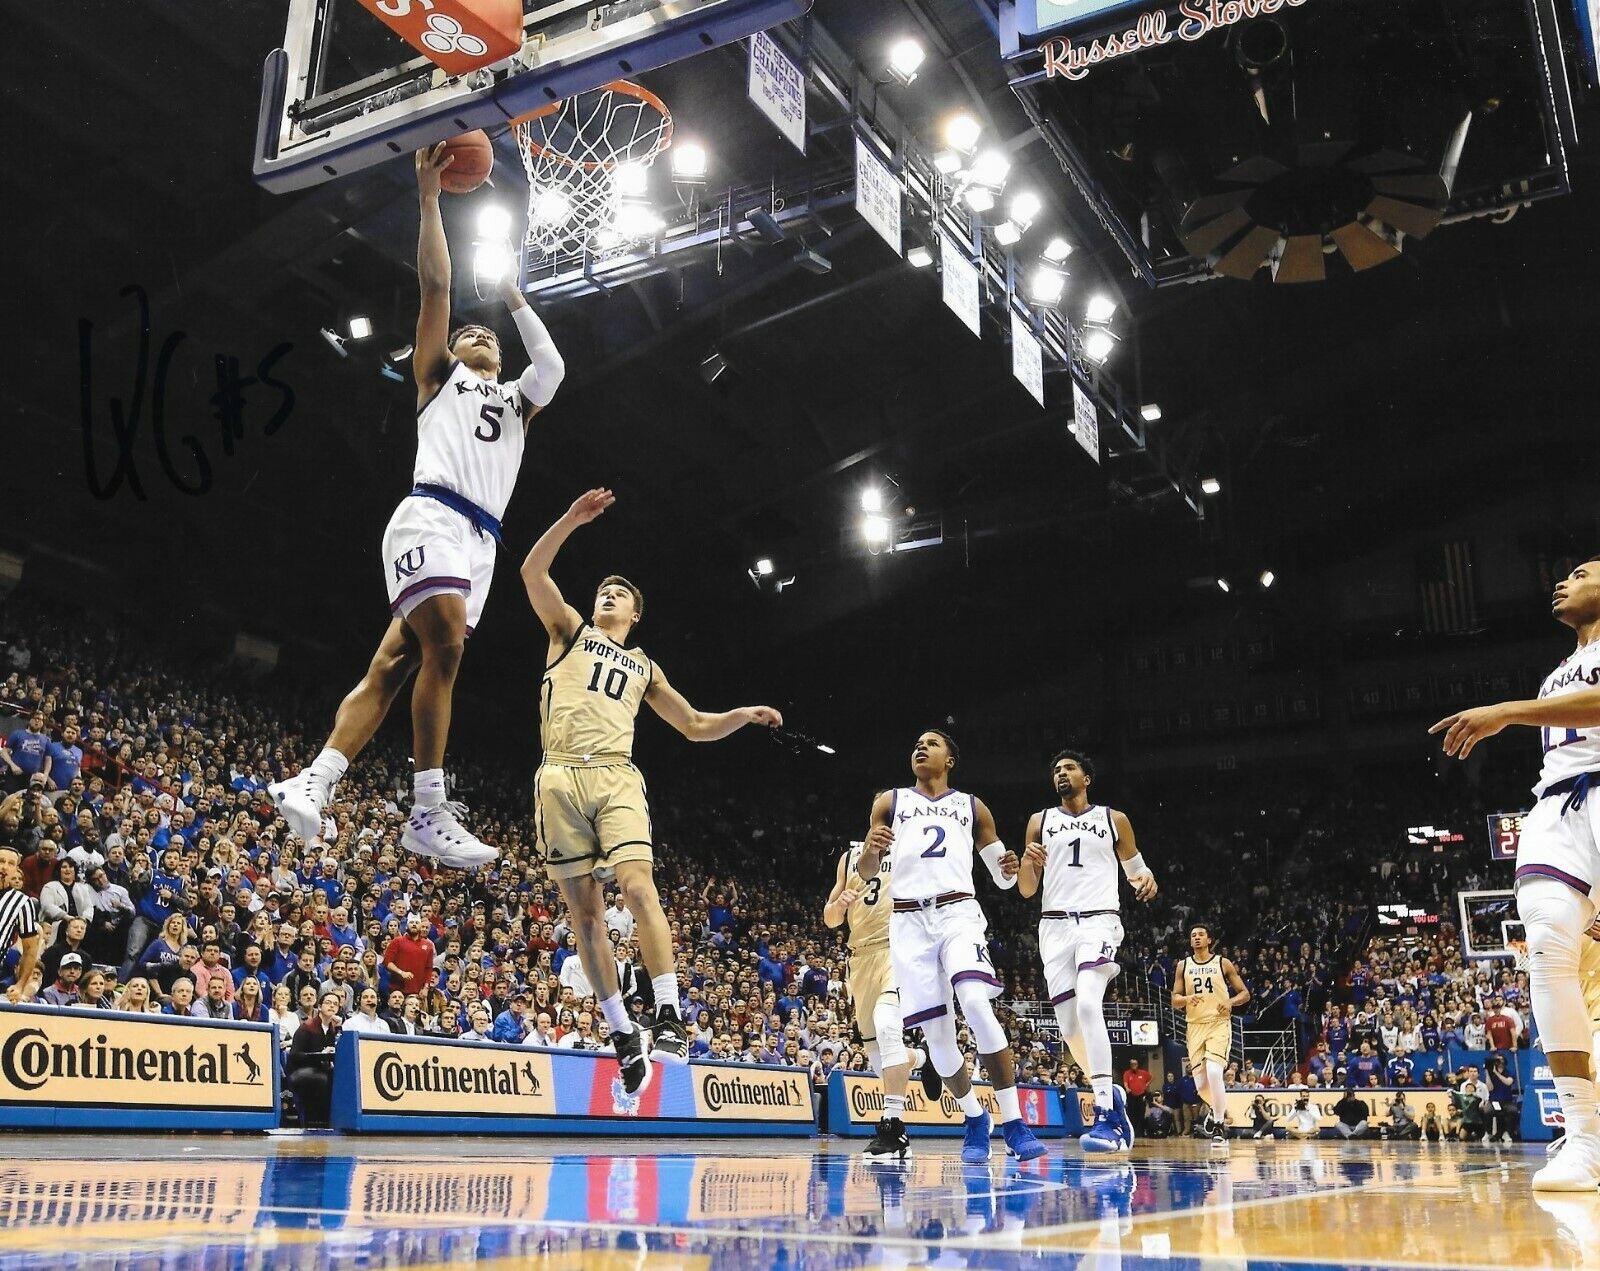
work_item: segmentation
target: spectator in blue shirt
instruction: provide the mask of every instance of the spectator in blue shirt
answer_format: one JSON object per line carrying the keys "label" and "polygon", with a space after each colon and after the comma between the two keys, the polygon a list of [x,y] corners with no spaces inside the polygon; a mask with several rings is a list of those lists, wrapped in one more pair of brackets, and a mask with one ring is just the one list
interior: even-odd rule
{"label": "spectator in blue shirt", "polygon": [[270,1000],[272,985],[270,978],[262,966],[263,949],[259,943],[252,941],[245,946],[241,964],[233,970],[232,976],[236,992],[246,978],[252,978],[258,980],[263,991],[263,1000]]}
{"label": "spectator in blue shirt", "polygon": [[63,729],[62,741],[51,744],[47,749],[44,771],[50,788],[64,791],[74,778],[80,774],[83,760],[83,751],[78,744],[79,732],[77,725],[69,724]]}
{"label": "spectator in blue shirt", "polygon": [[30,717],[27,729],[15,729],[7,739],[5,747],[13,772],[26,778],[42,771],[51,742],[50,734],[44,730],[44,714],[36,712]]}
{"label": "spectator in blue shirt", "polygon": [[519,990],[510,1000],[506,1009],[494,1021],[489,1037],[493,1041],[512,1044],[521,1044],[525,1038],[528,1030],[525,1014],[530,999],[526,991]]}
{"label": "spectator in blue shirt", "polygon": [[1361,1088],[1370,1086],[1372,1077],[1383,1078],[1383,1063],[1374,1052],[1370,1042],[1363,1041],[1356,1057],[1350,1061],[1346,1075],[1346,1087]]}

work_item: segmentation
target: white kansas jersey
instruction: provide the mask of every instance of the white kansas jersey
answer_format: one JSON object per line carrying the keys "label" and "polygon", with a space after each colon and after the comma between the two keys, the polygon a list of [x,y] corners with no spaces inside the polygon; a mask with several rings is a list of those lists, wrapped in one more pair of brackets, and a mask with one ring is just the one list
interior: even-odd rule
{"label": "white kansas jersey", "polygon": [[524,450],[521,394],[516,382],[486,381],[461,362],[453,359],[445,383],[418,414],[418,445],[413,482],[443,486],[485,510],[497,520],[502,520],[516,481]]}
{"label": "white kansas jersey", "polygon": [[976,797],[953,789],[932,800],[914,788],[894,790],[889,820],[895,836],[892,851],[891,896],[898,900],[922,900],[953,892],[973,893],[974,828],[976,819]]}
{"label": "white kansas jersey", "polygon": [[1116,853],[1117,835],[1109,807],[1092,806],[1081,813],[1070,813],[1058,806],[1041,813],[1041,841],[1048,851],[1042,882],[1042,907],[1045,912],[1090,912],[1100,910],[1116,911],[1119,907],[1118,881],[1120,867]]}
{"label": "white kansas jersey", "polygon": [[[1600,728],[1583,729],[1546,727],[1539,730],[1544,756],[1539,782],[1533,790],[1540,797],[1551,784],[1580,773],[1600,771]],[[1600,639],[1577,649],[1545,679],[1538,695],[1541,699],[1561,696],[1600,686]]]}

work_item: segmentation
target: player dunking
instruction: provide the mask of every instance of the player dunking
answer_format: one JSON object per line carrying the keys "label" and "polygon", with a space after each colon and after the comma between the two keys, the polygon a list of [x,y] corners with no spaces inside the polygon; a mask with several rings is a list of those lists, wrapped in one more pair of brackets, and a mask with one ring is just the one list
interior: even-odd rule
{"label": "player dunking", "polygon": [[1465,759],[1478,743],[1514,724],[1539,728],[1544,755],[1533,808],[1526,818],[1518,847],[1515,878],[1516,899],[1526,934],[1532,1008],[1564,1118],[1567,1141],[1557,1156],[1532,1178],[1532,1187],[1542,1190],[1593,1192],[1600,1183],[1600,1114],[1597,1110],[1593,1060],[1593,1021],[1585,1000],[1580,969],[1585,939],[1600,936],[1595,899],[1600,873],[1596,804],[1587,800],[1600,773],[1600,556],[1578,565],[1554,590],[1551,609],[1555,619],[1573,630],[1578,646],[1543,682],[1537,700],[1504,702],[1457,712],[1434,724],[1429,733],[1444,733],[1444,753]]}
{"label": "player dunking", "polygon": [[[881,858],[878,874],[866,882],[856,872],[863,845],[855,844],[839,858],[834,886],[823,909],[823,923],[833,929],[848,921],[849,959],[846,983],[856,1022],[873,1071],[881,1078],[886,1099],[874,1138],[863,1153],[871,1158],[906,1156],[911,1143],[903,1122],[910,1068],[926,1059],[905,1046],[900,999],[890,959],[889,924],[892,859],[888,853]],[[937,1087],[929,1098],[937,1098]]]}
{"label": "player dunking", "polygon": [[472,324],[450,333],[451,266],[439,203],[441,173],[451,164],[442,144],[415,154],[421,209],[418,254],[420,301],[412,363],[417,386],[418,444],[412,489],[393,514],[383,537],[382,554],[393,617],[364,678],[339,706],[333,731],[314,761],[293,778],[271,784],[268,791],[294,833],[307,842],[319,835],[324,811],[350,762],[371,739],[406,681],[416,674],[412,697],[414,804],[402,835],[402,847],[454,867],[475,868],[498,855],[462,825],[463,806],[446,800],[444,762],[455,680],[466,638],[478,624],[492,579],[500,522],[515,485],[530,420],[552,400],[566,369],[543,324],[510,280],[501,288],[530,360],[519,379],[500,383],[501,351],[493,331]]}
{"label": "player dunking", "polygon": [[931,1063],[966,1116],[962,1161],[981,1164],[990,1158],[991,1119],[974,1094],[957,1039],[953,1005],[958,998],[993,1088],[1007,1148],[1024,1161],[1047,1151],[1021,1119],[1012,1050],[991,1003],[1002,989],[987,948],[987,920],[973,895],[973,857],[980,854],[998,887],[1015,887],[1018,859],[1000,843],[989,809],[974,796],[950,788],[949,777],[959,758],[955,743],[942,731],[930,730],[920,735],[911,754],[915,786],[881,793],[873,802],[870,827],[857,862],[857,876],[869,887],[879,876],[882,859],[892,846],[890,943],[891,963],[900,992],[904,1026],[922,1026]]}
{"label": "player dunking", "polygon": [[1225,1072],[1232,1043],[1231,1012],[1250,1001],[1250,993],[1232,962],[1214,952],[1211,928],[1201,922],[1190,929],[1191,955],[1181,961],[1176,971],[1171,1006],[1186,1011],[1186,1047],[1191,1066],[1209,1110],[1201,1128],[1211,1138],[1213,1149],[1226,1149],[1226,1095]]}
{"label": "player dunking", "polygon": [[1031,898],[1044,884],[1039,939],[1051,1003],[1067,1047],[1089,1069],[1096,1109],[1094,1126],[1079,1139],[1084,1151],[1100,1152],[1131,1151],[1135,1136],[1122,1091],[1113,1081],[1111,1044],[1102,1006],[1110,980],[1118,974],[1117,956],[1123,937],[1118,894],[1118,865],[1142,902],[1157,894],[1156,880],[1138,850],[1130,822],[1122,812],[1089,803],[1089,789],[1094,779],[1094,763],[1080,752],[1064,750],[1052,760],[1051,777],[1060,805],[1034,814],[1028,822],[1018,878],[1019,894]]}
{"label": "player dunking", "polygon": [[537,837],[549,877],[555,880],[570,911],[583,970],[595,989],[611,1032],[626,1090],[633,1094],[648,1082],[651,1068],[619,990],[613,948],[605,925],[602,880],[614,876],[635,919],[641,953],[652,982],[656,1007],[650,1060],[687,1063],[688,1039],[681,1019],[672,935],[653,878],[653,838],[644,780],[631,760],[636,718],[642,703],[691,741],[721,740],[748,724],[781,725],[781,714],[767,706],[745,707],[714,715],[697,711],[670,685],[660,668],[635,647],[624,645],[642,616],[643,595],[634,584],[616,574],[601,581],[588,621],[566,602],[549,571],[560,548],[575,530],[602,515],[616,500],[608,489],[593,489],[578,498],[532,548],[521,569],[529,600],[550,638],[540,695],[543,759],[535,778],[534,801]]}

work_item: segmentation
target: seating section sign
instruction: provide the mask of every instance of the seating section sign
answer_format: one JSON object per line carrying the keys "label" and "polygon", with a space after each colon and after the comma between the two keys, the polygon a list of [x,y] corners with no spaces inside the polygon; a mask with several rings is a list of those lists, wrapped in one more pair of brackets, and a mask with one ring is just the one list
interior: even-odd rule
{"label": "seating section sign", "polygon": [[274,1026],[163,1016],[26,1006],[0,1008],[0,1125],[121,1126],[152,1128],[267,1128],[276,1124],[278,1112],[278,1051]]}
{"label": "seating section sign", "polygon": [[632,1095],[625,1090],[615,1058],[611,1054],[381,1034],[344,1034],[338,1044],[332,1117],[336,1128],[351,1130],[459,1130],[475,1133],[608,1132],[647,1134],[809,1134],[815,1127],[814,1104],[806,1071],[787,1067],[694,1062],[688,1065],[654,1065],[650,1085]]}

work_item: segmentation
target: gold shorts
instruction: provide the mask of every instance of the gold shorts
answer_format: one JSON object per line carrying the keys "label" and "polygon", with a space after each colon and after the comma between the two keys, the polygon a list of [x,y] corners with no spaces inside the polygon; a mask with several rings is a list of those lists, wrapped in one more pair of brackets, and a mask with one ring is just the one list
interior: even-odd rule
{"label": "gold shorts", "polygon": [[1585,936],[1582,941],[1579,969],[1582,991],[1593,1029],[1600,1032],[1600,943]]}
{"label": "gold shorts", "polygon": [[1197,1071],[1207,1061],[1217,1062],[1225,1067],[1228,1063],[1232,1040],[1231,1017],[1203,1021],[1189,1021],[1187,1025],[1186,1043],[1189,1060]]}
{"label": "gold shorts", "polygon": [[864,1041],[876,1040],[875,1012],[880,999],[887,994],[894,994],[898,1001],[888,944],[850,953],[847,977],[847,985],[857,1027]]}
{"label": "gold shorts", "polygon": [[585,768],[545,762],[535,776],[534,807],[537,838],[548,876],[555,881],[603,873],[607,877],[617,864],[632,861],[653,862],[653,836],[643,775],[631,762]]}

